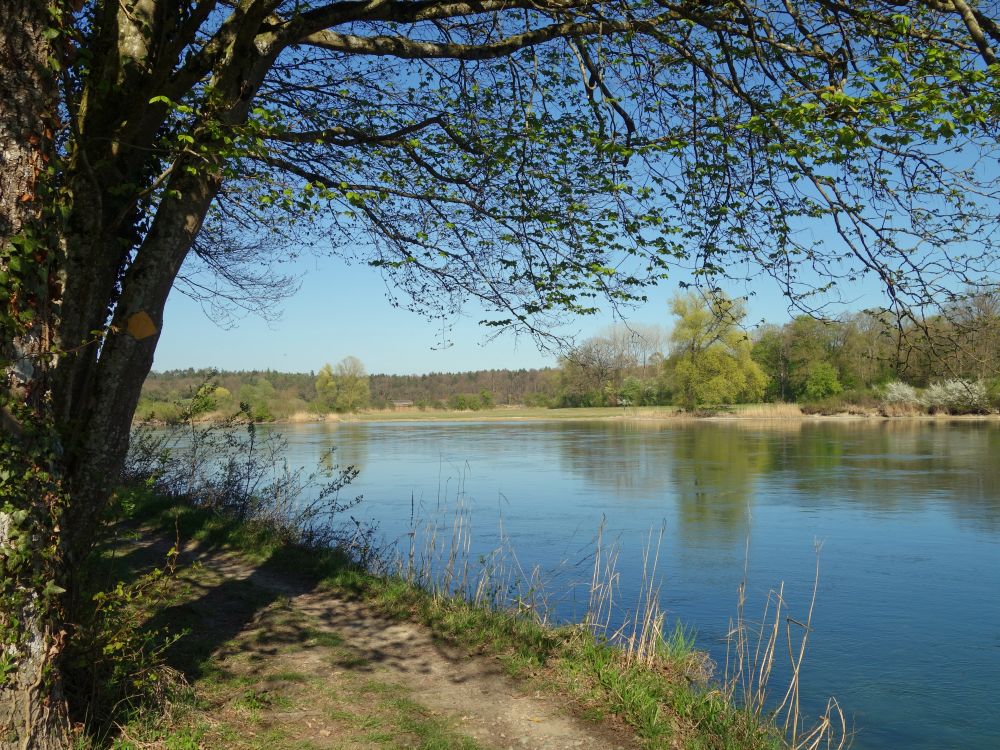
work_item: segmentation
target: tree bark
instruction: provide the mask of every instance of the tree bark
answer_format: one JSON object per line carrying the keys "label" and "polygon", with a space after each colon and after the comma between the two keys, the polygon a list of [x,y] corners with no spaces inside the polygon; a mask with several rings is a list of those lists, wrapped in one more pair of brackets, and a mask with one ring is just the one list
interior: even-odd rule
{"label": "tree bark", "polygon": [[[85,164],[75,164],[73,203],[66,239],[66,293],[60,312],[58,333],[61,346],[73,352],[62,358],[54,375],[53,406],[64,444],[67,487],[72,499],[65,515],[64,547],[71,567],[90,550],[100,514],[118,476],[127,450],[132,418],[161,332],[164,306],[175,279],[222,184],[222,159],[216,155],[226,145],[217,138],[217,129],[245,123],[252,99],[277,53],[256,47],[253,35],[239,41],[239,48],[215,72],[211,84],[218,98],[190,133],[202,152],[179,155],[172,164],[164,195],[155,208],[149,228],[140,238],[135,232],[135,206],[109,206],[115,191],[106,189],[99,213],[90,209],[86,179],[111,187],[119,183],[143,184],[149,172],[162,167],[155,158],[152,140],[120,146],[120,157],[109,151],[90,161],[102,164],[88,171]],[[82,133],[78,159],[86,160],[88,146],[98,150],[106,139]],[[91,104],[89,112],[99,123],[101,113],[114,111],[114,98]],[[102,344],[85,340],[91,330],[105,328],[107,313],[114,312]],[[131,96],[138,101],[148,101],[148,92]],[[107,126],[89,125],[99,133]],[[152,161],[137,160],[133,151]],[[153,130],[142,137],[153,139]],[[133,85],[143,92],[142,82]]]}
{"label": "tree bark", "polygon": [[70,745],[69,721],[56,664],[64,638],[56,623],[58,564],[57,556],[58,500],[53,446],[46,443],[55,433],[46,428],[53,305],[59,286],[46,272],[54,267],[56,248],[46,244],[40,230],[40,178],[52,151],[57,88],[48,62],[54,53],[45,32],[53,23],[47,4],[36,0],[6,0],[0,38],[0,270],[3,282],[0,286],[0,366],[0,502],[0,750],[66,748]]}

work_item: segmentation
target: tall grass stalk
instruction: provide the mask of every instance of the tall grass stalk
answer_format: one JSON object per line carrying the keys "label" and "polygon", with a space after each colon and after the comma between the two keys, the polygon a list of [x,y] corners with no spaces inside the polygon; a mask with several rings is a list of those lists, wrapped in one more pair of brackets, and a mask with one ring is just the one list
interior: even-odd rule
{"label": "tall grass stalk", "polygon": [[662,524],[653,549],[653,530],[649,530],[643,549],[643,574],[635,608],[630,618],[613,640],[623,647],[627,665],[640,664],[650,668],[655,664],[665,642],[664,631],[665,614],[660,606],[660,587],[657,577],[657,571],[665,528]]}
{"label": "tall grass stalk", "polygon": [[514,609],[529,613],[540,622],[547,621],[547,610],[543,604],[541,574],[538,568],[526,575],[516,556],[500,518],[500,536],[497,546],[473,560],[471,552],[472,533],[471,516],[471,500],[465,495],[460,482],[454,507],[450,510],[446,503],[439,502],[437,512],[424,522],[411,518],[406,556],[398,554],[387,570],[437,597],[457,597],[492,610]]}
{"label": "tall grass stalk", "polygon": [[596,637],[606,640],[614,611],[615,592],[619,584],[619,575],[617,571],[617,562],[621,547],[616,541],[605,548],[604,541],[604,533],[606,518],[602,517],[597,533],[587,612],[583,621],[585,628]]}
{"label": "tall grass stalk", "polygon": [[[739,585],[736,618],[730,625],[721,691],[728,703],[739,706],[759,725],[774,724],[782,733],[789,750],[842,750],[849,745],[850,736],[845,715],[836,700],[831,697],[816,722],[806,721],[800,699],[800,684],[818,591],[820,546],[816,545],[816,565],[810,601],[804,621],[790,616],[783,582],[767,594],[761,620],[754,625],[746,618],[749,547],[748,538],[743,578]],[[619,647],[624,664],[656,669],[667,660],[696,683],[709,680],[713,666],[706,655],[695,650],[693,636],[678,623],[671,634],[664,630],[665,614],[661,608],[661,590],[657,574],[665,527],[655,536],[650,529],[644,545],[642,575],[636,605],[613,635],[607,634],[615,613],[615,595],[621,581],[617,566],[619,543],[605,544],[605,521],[598,528],[590,588],[589,608],[585,623],[590,633]],[[771,696],[777,692],[775,666],[785,653],[790,666],[790,676],[776,705]]]}
{"label": "tall grass stalk", "polygon": [[[755,625],[746,619],[747,563],[744,569],[744,576],[739,586],[736,619],[731,621],[727,637],[727,652],[723,683],[726,699],[739,704],[759,722],[769,718],[783,730],[788,747],[792,750],[842,749],[848,746],[850,736],[845,715],[835,699],[829,699],[817,722],[810,727],[806,726],[800,701],[801,673],[806,654],[818,589],[820,569],[819,563],[821,544],[816,543],[816,564],[810,601],[805,621],[789,616],[784,593],[784,581],[768,592],[760,622]],[[791,675],[782,697],[775,708],[770,701],[773,685],[774,671],[779,652],[786,651]]]}

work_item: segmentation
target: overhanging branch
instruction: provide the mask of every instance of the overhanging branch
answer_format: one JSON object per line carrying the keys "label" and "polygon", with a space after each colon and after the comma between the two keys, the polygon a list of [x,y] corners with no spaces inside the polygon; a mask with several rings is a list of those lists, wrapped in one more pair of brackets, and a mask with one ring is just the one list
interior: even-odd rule
{"label": "overhanging branch", "polygon": [[406,24],[516,10],[533,10],[545,13],[564,13],[593,6],[595,0],[475,0],[469,1],[439,0],[418,0],[411,2],[404,0],[350,0],[330,3],[302,14],[286,23],[281,34],[286,41],[295,40],[336,25],[362,20]]}
{"label": "overhanging branch", "polygon": [[513,35],[486,44],[469,44],[443,43],[410,39],[405,37],[384,35],[368,37],[334,32],[327,30],[308,35],[301,43],[337,52],[414,59],[488,60],[507,56],[519,50],[535,46],[559,38],[575,38],[635,31],[650,31],[668,21],[679,20],[675,14],[668,13],[643,21],[627,20],[609,21],[568,22],[553,24],[542,28]]}

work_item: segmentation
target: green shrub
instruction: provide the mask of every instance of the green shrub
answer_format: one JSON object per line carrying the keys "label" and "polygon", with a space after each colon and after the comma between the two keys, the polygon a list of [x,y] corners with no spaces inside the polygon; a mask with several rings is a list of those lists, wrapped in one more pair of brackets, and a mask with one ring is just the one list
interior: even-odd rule
{"label": "green shrub", "polygon": [[844,389],[838,378],[837,370],[828,362],[818,362],[811,366],[803,387],[802,396],[809,401],[818,401],[842,393]]}
{"label": "green shrub", "polygon": [[994,409],[1000,409],[1000,376],[990,381],[987,385],[987,394],[989,402]]}
{"label": "green shrub", "polygon": [[130,580],[119,580],[111,585],[106,582],[115,575],[112,559],[98,551],[93,554],[80,573],[83,580],[84,601],[77,605],[73,636],[67,643],[63,664],[64,684],[74,720],[83,726],[91,740],[100,743],[117,727],[147,712],[158,715],[177,692],[185,687],[184,677],[166,664],[165,653],[184,633],[147,627],[150,616],[164,607],[169,598],[178,550],[175,545],[167,554],[162,566]]}

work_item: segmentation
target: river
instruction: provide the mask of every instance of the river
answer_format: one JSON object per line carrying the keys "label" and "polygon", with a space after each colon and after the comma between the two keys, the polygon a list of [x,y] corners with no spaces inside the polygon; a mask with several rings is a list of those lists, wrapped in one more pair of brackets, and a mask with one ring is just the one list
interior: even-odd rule
{"label": "river", "polygon": [[737,587],[748,570],[747,614],[756,619],[771,588],[783,581],[792,616],[806,617],[819,547],[820,578],[809,646],[801,678],[806,713],[817,713],[828,695],[836,697],[856,730],[854,748],[1000,748],[1000,715],[996,706],[1000,661],[1000,426],[996,422],[775,420],[768,422],[508,422],[332,423],[281,426],[291,464],[313,466],[332,445],[339,464],[356,464],[362,472],[349,491],[366,499],[353,515],[378,522],[383,539],[408,545],[411,517],[442,520],[457,504],[470,508],[473,559],[496,547],[501,528],[523,571],[541,569],[556,619],[583,616],[597,529],[604,523],[604,541],[619,540],[620,606],[633,604],[642,575],[642,550],[651,533],[665,529],[659,557],[662,605],[672,617],[697,630],[697,645],[724,664],[725,635],[736,610]]}

